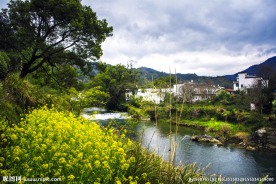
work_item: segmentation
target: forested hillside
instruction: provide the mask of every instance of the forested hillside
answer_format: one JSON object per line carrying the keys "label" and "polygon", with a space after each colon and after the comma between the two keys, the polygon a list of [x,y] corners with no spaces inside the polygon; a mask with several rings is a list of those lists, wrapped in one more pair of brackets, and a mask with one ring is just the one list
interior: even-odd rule
{"label": "forested hillside", "polygon": [[[198,83],[206,83],[215,85],[219,85],[226,88],[233,88],[233,84],[232,81],[227,78],[223,76],[210,77],[208,76],[199,76],[196,74],[184,74],[180,73],[174,74],[176,73],[171,73],[171,76],[176,77],[177,77],[178,83],[184,83],[182,82],[192,81]],[[141,81],[150,81],[155,80],[161,77],[169,77],[170,74],[168,73],[157,71],[153,69],[144,67],[140,67],[142,68],[137,68],[138,73],[140,73]]]}
{"label": "forested hillside", "polygon": [[265,61],[259,64],[253,65],[242,71],[236,73],[232,75],[225,75],[225,77],[233,81],[235,81],[238,74],[239,73],[244,72],[250,75],[254,75],[260,77],[268,78],[272,78],[275,77],[276,69],[276,56],[269,58]]}

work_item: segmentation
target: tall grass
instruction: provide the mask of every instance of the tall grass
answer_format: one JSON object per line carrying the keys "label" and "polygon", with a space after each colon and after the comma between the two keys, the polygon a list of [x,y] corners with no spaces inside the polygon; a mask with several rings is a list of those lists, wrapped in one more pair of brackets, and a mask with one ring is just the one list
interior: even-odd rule
{"label": "tall grass", "polygon": [[[220,176],[206,174],[206,168],[201,169],[199,165],[195,163],[191,164],[175,166],[166,161],[162,158],[147,150],[142,147],[141,143],[135,143],[129,151],[128,154],[129,157],[135,157],[135,162],[130,165],[127,175],[141,175],[146,176],[147,180],[151,183],[175,184],[198,183],[222,183],[217,181],[212,182],[205,181],[207,182],[191,182],[192,179],[197,179],[210,177],[215,178],[219,178]],[[140,180],[141,182],[145,180]]]}

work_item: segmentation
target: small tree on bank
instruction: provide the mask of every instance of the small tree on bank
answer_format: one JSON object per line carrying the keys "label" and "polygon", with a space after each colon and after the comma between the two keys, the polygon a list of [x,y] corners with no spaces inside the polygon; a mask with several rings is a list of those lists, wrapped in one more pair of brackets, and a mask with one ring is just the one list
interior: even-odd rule
{"label": "small tree on bank", "polygon": [[258,80],[246,91],[248,91],[248,95],[250,99],[251,103],[253,103],[254,104],[256,109],[259,113],[263,113],[267,114],[271,113],[272,107],[272,103],[274,98],[272,90],[268,80]]}

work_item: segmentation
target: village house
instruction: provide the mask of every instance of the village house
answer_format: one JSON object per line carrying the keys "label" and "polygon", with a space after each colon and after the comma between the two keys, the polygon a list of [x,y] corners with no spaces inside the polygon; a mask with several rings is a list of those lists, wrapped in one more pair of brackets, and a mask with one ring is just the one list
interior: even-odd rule
{"label": "village house", "polygon": [[153,102],[157,104],[160,104],[161,101],[164,101],[165,95],[165,93],[171,92],[173,91],[169,88],[160,89],[152,88],[148,88],[144,89],[138,89],[136,93],[137,94],[131,94],[133,93],[127,90],[126,95],[126,100],[129,100],[131,96],[133,96],[137,98],[141,97],[144,101],[148,101]]}
{"label": "village house", "polygon": [[217,86],[212,85],[195,83],[193,81],[182,84],[175,84],[172,88],[168,88],[158,89],[154,88],[138,89],[136,93],[134,94],[131,92],[127,90],[126,95],[126,100],[129,100],[131,96],[137,97],[141,97],[144,101],[150,101],[155,103],[158,104],[163,101],[164,101],[166,92],[167,93],[172,93],[175,98],[183,100],[183,98],[185,102],[193,102],[206,100],[211,99],[223,89],[225,88]]}
{"label": "village house", "polygon": [[263,80],[263,78],[251,75],[249,75],[246,73],[239,73],[236,81],[233,82],[233,87],[234,91],[248,91],[246,90],[252,88],[259,82],[261,82],[263,86],[268,86],[268,80]]}
{"label": "village house", "polygon": [[174,85],[174,95],[176,98],[180,98],[185,101],[188,102],[193,102],[202,101],[210,99],[212,99],[224,88],[222,87],[209,84],[201,83],[194,83],[193,81],[182,84],[178,84]]}
{"label": "village house", "polygon": [[[264,80],[263,78],[252,75],[248,75],[247,73],[239,73],[237,79],[237,81],[234,81],[233,84],[234,91],[243,91],[247,93],[248,93],[248,90],[260,87],[268,87],[268,80]],[[250,107],[251,111],[257,110],[256,109],[256,105],[253,101],[251,104],[250,102]]]}

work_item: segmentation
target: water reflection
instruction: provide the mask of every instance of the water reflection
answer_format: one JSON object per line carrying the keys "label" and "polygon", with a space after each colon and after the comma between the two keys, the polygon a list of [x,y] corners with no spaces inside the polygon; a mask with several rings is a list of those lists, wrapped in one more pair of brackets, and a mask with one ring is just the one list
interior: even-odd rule
{"label": "water reflection", "polygon": [[[220,174],[227,177],[262,177],[268,174],[271,177],[276,177],[276,154],[274,153],[253,152],[231,147],[226,147],[209,144],[203,144],[190,141],[190,136],[194,135],[205,134],[201,130],[197,130],[187,127],[180,127],[176,137],[174,133],[172,135],[172,140],[176,139],[177,146],[176,153],[176,163],[197,163],[204,167],[210,164],[209,168],[207,170],[208,173],[213,174],[213,173]],[[112,117],[115,118],[119,117],[120,121],[113,125],[119,127],[123,126],[128,129],[128,136],[135,140],[140,140],[145,148],[147,148],[163,157],[164,159],[168,160],[170,153],[170,142],[169,135],[170,129],[169,124],[163,123],[164,124],[159,123],[157,128],[153,122],[130,123],[125,120],[125,117],[118,114],[112,114],[108,113],[93,117],[103,117],[98,121],[104,126],[106,126]],[[175,126],[172,127],[172,132],[175,132]]]}
{"label": "water reflection", "polygon": [[[209,144],[204,144],[190,141],[189,137],[195,134],[204,134],[204,132],[185,127],[180,127],[176,139],[177,144],[176,157],[176,163],[200,163],[202,167],[206,166],[210,164],[209,168],[207,170],[208,173],[215,173],[230,177],[262,177],[268,174],[272,177],[276,176],[275,172],[276,166],[276,154],[271,153],[253,152],[248,151],[231,147],[226,147]],[[169,125],[161,125],[157,127],[150,123],[145,123],[141,122],[136,128],[136,132],[145,132],[139,137],[142,141],[142,143],[145,147],[149,147],[153,151],[159,154],[168,160],[170,154],[169,147],[170,143],[169,136]],[[172,138],[174,139],[175,134],[172,134]]]}

